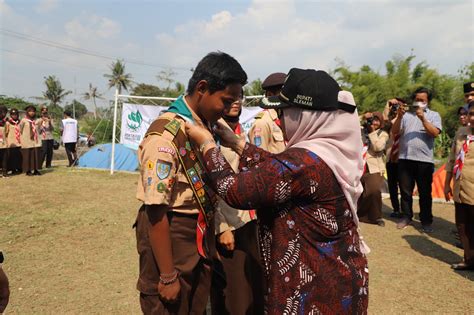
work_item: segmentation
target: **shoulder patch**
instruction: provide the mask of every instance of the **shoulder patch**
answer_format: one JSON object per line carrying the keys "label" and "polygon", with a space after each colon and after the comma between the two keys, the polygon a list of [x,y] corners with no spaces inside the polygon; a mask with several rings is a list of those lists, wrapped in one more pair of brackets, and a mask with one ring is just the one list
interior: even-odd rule
{"label": "shoulder patch", "polygon": [[180,129],[181,125],[181,123],[175,119],[173,119],[167,124],[166,124],[164,128],[168,131],[175,136],[177,136],[176,135]]}
{"label": "shoulder patch", "polygon": [[156,173],[158,178],[162,180],[166,179],[170,174],[171,168],[171,163],[161,160],[158,160],[156,164]]}

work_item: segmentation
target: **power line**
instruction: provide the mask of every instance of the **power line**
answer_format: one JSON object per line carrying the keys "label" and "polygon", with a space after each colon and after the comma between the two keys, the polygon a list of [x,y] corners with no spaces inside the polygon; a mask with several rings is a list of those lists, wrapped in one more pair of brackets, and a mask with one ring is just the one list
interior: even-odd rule
{"label": "power line", "polygon": [[[121,58],[113,57],[89,50],[72,46],[65,44],[39,38],[6,29],[0,28],[0,32],[7,36],[26,41],[34,42],[42,45],[60,49],[76,53],[105,59],[110,60],[116,60]],[[121,59],[125,62],[138,65],[145,66],[168,69],[174,69],[182,71],[191,71],[191,68],[177,67],[172,67],[165,65],[153,64],[136,60],[126,59]]]}

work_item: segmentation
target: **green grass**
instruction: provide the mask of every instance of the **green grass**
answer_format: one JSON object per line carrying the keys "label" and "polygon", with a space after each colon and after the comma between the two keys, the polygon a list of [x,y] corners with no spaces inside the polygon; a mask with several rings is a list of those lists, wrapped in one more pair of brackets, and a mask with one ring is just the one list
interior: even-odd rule
{"label": "green grass", "polygon": [[[140,314],[138,295],[135,287],[138,270],[134,231],[132,227],[139,204],[134,197],[138,175],[121,173],[111,176],[106,172],[75,169],[70,169],[60,166],[40,177],[27,177],[22,175],[0,181],[0,194],[2,201],[0,212],[0,245],[6,256],[4,267],[9,277],[11,286],[11,298],[7,314],[68,314],[91,313]],[[474,314],[474,273],[451,271],[449,264],[461,261],[462,251],[453,246],[454,238],[450,232],[453,227],[454,210],[451,204],[436,204],[434,208],[435,220],[435,233],[429,236],[417,231],[417,225],[402,231],[396,230],[394,222],[388,220],[385,228],[369,225],[362,225],[362,232],[372,252],[369,256],[370,280],[370,297],[369,314],[431,313],[450,314]],[[390,213],[390,208],[384,208],[386,214]]]}

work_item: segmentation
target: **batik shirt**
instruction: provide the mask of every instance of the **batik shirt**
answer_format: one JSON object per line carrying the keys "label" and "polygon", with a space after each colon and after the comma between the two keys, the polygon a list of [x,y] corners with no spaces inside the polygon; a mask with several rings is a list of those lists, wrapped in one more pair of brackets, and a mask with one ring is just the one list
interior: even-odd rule
{"label": "batik shirt", "polygon": [[304,149],[290,149],[278,154],[271,154],[252,145],[247,144],[241,157],[240,174],[235,174],[220,152],[217,148],[207,151],[204,159],[211,182],[209,183],[230,206],[242,209],[257,209],[261,233],[260,241],[268,283],[268,290],[266,300],[266,309],[269,314],[325,314],[366,313],[368,304],[368,276],[367,261],[359,246],[359,238],[349,205],[340,186],[330,168],[315,154]]}

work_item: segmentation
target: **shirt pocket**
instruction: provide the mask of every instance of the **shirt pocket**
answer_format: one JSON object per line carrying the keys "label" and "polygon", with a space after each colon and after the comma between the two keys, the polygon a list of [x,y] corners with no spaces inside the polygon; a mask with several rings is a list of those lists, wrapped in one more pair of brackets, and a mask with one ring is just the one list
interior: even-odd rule
{"label": "shirt pocket", "polygon": [[284,139],[282,131],[280,129],[276,130],[276,128],[274,128],[272,134],[273,138],[276,142],[280,142],[284,141]]}

